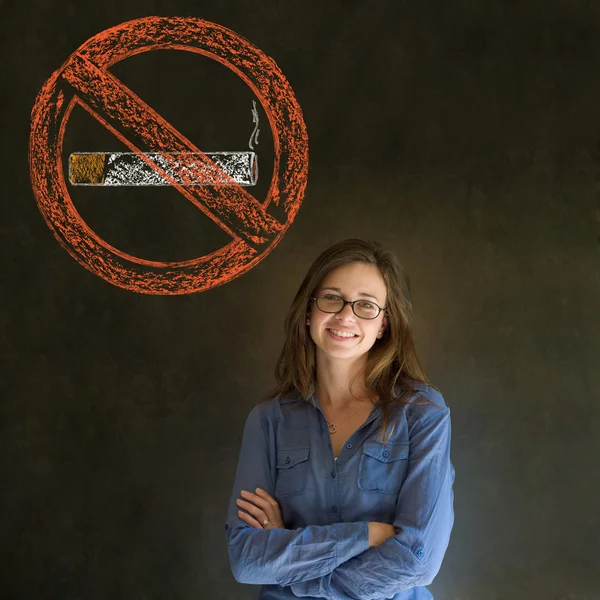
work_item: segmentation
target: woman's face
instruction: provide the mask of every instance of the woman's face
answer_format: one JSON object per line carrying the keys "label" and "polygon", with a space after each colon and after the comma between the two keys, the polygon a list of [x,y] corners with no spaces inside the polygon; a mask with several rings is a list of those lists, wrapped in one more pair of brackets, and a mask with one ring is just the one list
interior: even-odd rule
{"label": "woman's face", "polygon": [[[350,305],[345,305],[342,311],[336,314],[323,312],[317,306],[315,301],[310,301],[308,314],[310,334],[318,349],[329,357],[349,359],[361,356],[367,352],[381,335],[387,324],[387,318],[382,310],[375,319],[364,319],[355,315]],[[353,262],[340,266],[329,273],[321,282],[313,295],[317,297],[325,293],[339,296],[348,301],[365,300],[373,302],[382,308],[386,306],[387,295],[385,283],[379,270],[375,265]],[[352,337],[339,337],[336,333],[353,333]]]}

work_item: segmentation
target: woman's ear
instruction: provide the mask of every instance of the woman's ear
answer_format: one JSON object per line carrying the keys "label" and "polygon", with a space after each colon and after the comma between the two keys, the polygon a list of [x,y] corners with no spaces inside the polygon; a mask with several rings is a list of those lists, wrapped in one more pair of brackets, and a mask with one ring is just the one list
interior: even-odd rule
{"label": "woman's ear", "polygon": [[378,334],[378,338],[382,337],[383,334],[386,328],[388,327],[389,321],[387,314],[388,313],[384,313],[384,314]]}

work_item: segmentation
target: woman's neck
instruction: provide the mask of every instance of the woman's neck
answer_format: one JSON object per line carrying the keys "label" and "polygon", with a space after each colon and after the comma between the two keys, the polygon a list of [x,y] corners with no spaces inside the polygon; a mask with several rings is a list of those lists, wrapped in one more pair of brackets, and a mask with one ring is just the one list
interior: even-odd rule
{"label": "woman's neck", "polygon": [[347,361],[327,359],[323,357],[321,360],[317,359],[317,369],[316,394],[322,407],[330,408],[335,411],[358,406],[360,402],[371,402],[364,380],[364,371],[365,361]]}

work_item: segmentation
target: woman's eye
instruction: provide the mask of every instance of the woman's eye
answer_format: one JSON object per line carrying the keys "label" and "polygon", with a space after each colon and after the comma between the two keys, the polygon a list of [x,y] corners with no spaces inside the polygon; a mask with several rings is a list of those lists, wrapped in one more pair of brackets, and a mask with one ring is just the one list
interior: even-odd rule
{"label": "woman's eye", "polygon": [[335,295],[329,294],[325,294],[323,297],[327,300],[336,301],[334,300],[339,300],[339,297]]}
{"label": "woman's eye", "polygon": [[374,305],[372,303],[365,301],[363,301],[359,303],[360,306],[366,309],[370,309],[374,308]]}

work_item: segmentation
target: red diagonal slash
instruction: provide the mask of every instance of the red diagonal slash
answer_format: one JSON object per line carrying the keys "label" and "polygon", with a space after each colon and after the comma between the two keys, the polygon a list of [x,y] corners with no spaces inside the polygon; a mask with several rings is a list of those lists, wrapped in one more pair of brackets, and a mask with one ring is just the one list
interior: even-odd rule
{"label": "red diagonal slash", "polygon": [[[269,215],[254,198],[233,180],[191,142],[113,75],[96,67],[92,62],[77,54],[72,57],[62,74],[62,78],[72,86],[78,94],[80,103],[96,118],[115,134],[118,138],[173,185],[189,200],[233,237],[240,237],[248,243],[260,245],[270,239],[280,231],[282,225]],[[219,172],[224,177],[232,180],[232,185],[226,188],[220,186],[184,187],[176,182],[167,171],[162,168],[132,142],[131,138],[141,141],[148,152],[162,152],[173,173],[186,177],[186,167],[177,162],[172,152],[190,152],[199,154],[198,161],[203,162],[203,166]]]}

